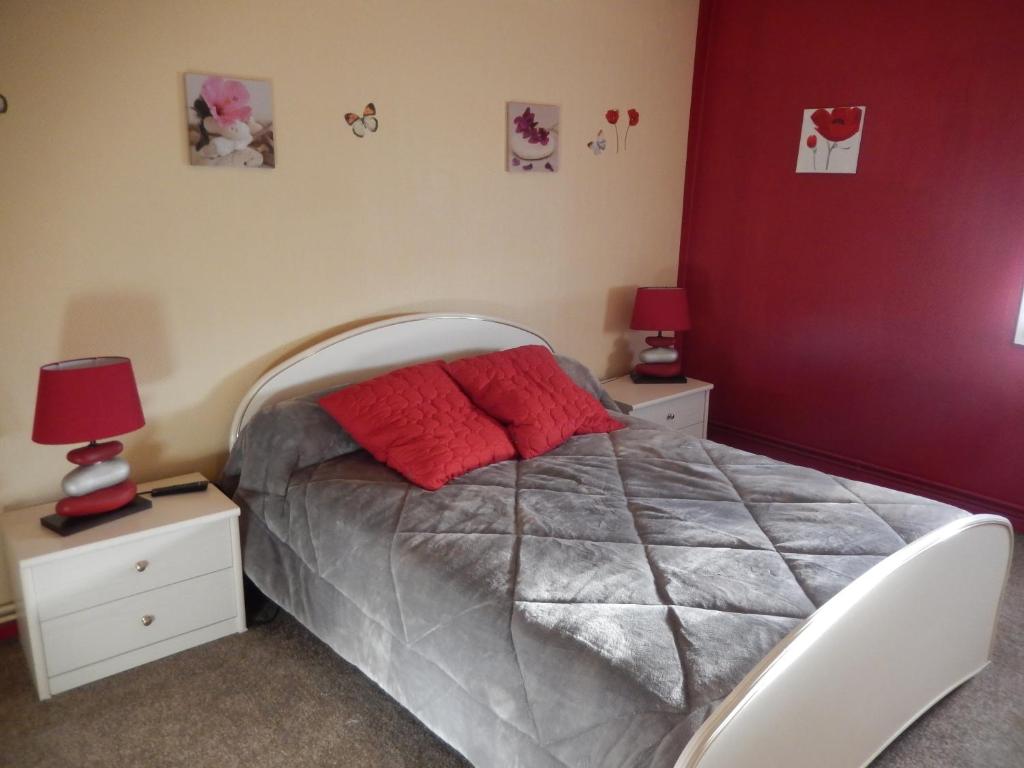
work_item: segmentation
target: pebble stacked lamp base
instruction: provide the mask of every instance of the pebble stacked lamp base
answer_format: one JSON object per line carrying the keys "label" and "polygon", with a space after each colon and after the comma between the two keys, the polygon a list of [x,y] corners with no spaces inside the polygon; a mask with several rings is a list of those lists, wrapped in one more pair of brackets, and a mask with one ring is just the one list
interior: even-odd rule
{"label": "pebble stacked lamp base", "polygon": [[86,446],[70,451],[67,455],[68,460],[79,466],[63,477],[62,488],[66,496],[57,503],[56,510],[59,515],[78,516],[104,513],[123,506],[135,498],[137,487],[129,479],[130,467],[127,461],[116,456],[124,449],[121,441],[110,441],[103,443],[93,442]]}
{"label": "pebble stacked lamp base", "polygon": [[639,354],[640,361],[631,372],[631,378],[635,383],[674,382],[685,383],[686,379],[682,371],[682,364],[675,346],[676,339],[672,337],[664,337],[660,333],[656,336],[646,337],[645,341],[650,346]]}

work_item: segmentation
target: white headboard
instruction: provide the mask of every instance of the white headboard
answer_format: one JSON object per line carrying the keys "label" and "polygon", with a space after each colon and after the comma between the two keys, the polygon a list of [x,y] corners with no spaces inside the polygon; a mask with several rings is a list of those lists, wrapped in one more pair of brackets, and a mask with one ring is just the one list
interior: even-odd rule
{"label": "white headboard", "polygon": [[433,313],[401,316],[352,329],[298,352],[259,378],[245,395],[235,413],[229,438],[229,448],[244,426],[261,408],[282,400],[369,378],[391,369],[436,359],[448,359],[532,344],[552,347],[543,337],[528,329],[508,321],[488,317],[448,313]]}

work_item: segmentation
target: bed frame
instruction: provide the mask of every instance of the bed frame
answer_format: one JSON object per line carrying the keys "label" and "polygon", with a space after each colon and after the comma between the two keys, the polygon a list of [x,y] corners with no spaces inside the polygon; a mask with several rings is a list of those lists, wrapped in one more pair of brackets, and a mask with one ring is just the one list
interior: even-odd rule
{"label": "bed frame", "polygon": [[[1012,528],[1006,518],[983,514],[951,522],[892,554],[842,590],[782,640],[734,689],[690,740],[677,761],[676,768],[821,768],[863,768],[925,711],[988,664],[1001,598],[1008,575],[1013,543]],[[359,327],[301,351],[261,377],[242,400],[231,426],[230,444],[257,410],[274,402],[369,377],[388,369],[436,358],[446,359],[527,344],[551,345],[535,332],[507,321],[479,316],[444,313],[403,316]]]}
{"label": "bed frame", "polygon": [[524,327],[504,320],[474,315],[434,313],[405,315],[357,327],[302,350],[261,376],[245,395],[234,416],[229,437],[229,447],[233,445],[242,428],[259,410],[278,401],[373,377],[389,369],[436,359],[449,359],[535,343],[553,349],[543,337]]}

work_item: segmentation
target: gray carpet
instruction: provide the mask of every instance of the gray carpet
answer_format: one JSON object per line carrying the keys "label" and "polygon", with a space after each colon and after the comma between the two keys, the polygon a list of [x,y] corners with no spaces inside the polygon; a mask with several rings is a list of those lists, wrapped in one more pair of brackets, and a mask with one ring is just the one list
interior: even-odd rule
{"label": "gray carpet", "polygon": [[[344,662],[284,613],[271,624],[182,653],[60,695],[45,703],[37,702],[17,641],[0,642],[0,766],[139,768],[203,767],[320,766],[372,768],[466,768],[467,764],[351,666]],[[1004,603],[993,665],[938,704],[903,735],[873,764],[874,768],[926,768],[944,766],[960,768],[1019,768],[1024,765],[1024,548],[1024,536],[1017,535],[1018,555]]]}

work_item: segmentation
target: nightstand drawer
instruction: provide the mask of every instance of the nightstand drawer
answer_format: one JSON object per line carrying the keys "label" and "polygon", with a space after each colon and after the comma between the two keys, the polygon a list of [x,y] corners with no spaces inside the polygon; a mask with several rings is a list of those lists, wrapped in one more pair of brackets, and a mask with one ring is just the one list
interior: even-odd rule
{"label": "nightstand drawer", "polygon": [[167,639],[236,616],[235,574],[233,568],[223,570],[43,622],[41,626],[47,673],[51,677]]}
{"label": "nightstand drawer", "polygon": [[705,437],[705,426],[704,422],[699,422],[694,424],[687,426],[677,430],[679,432],[686,435],[702,439]]}
{"label": "nightstand drawer", "polygon": [[706,393],[701,392],[675,398],[655,404],[634,408],[631,415],[674,429],[681,429],[703,421],[705,417]]}
{"label": "nightstand drawer", "polygon": [[39,618],[43,621],[229,567],[234,562],[229,520],[221,520],[174,529],[35,566],[31,570],[38,606]]}

